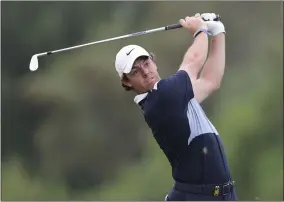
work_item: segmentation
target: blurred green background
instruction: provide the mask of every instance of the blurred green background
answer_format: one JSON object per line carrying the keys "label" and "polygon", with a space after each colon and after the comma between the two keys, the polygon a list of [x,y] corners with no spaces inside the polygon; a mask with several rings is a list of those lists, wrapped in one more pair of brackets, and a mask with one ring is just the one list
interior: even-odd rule
{"label": "blurred green background", "polygon": [[39,71],[29,72],[29,62],[33,54],[57,49],[159,27],[178,22],[180,18],[200,12],[215,12],[221,15],[226,28],[226,70],[221,89],[203,103],[203,107],[218,130],[224,142],[233,178],[237,184],[237,191],[239,200],[283,200],[283,27],[282,2],[89,2],[5,2],[1,1],[1,60],[2,112],[1,116],[2,190],[2,200],[163,200],[173,183],[170,167],[162,152],[155,143],[139,109],[133,101],[134,93],[124,92],[114,67],[115,54],[123,46],[129,44],[138,44],[155,53],[160,73],[163,78],[176,72],[186,50],[192,42],[192,38],[185,29],[179,29],[105,43],[45,57],[39,58]]}

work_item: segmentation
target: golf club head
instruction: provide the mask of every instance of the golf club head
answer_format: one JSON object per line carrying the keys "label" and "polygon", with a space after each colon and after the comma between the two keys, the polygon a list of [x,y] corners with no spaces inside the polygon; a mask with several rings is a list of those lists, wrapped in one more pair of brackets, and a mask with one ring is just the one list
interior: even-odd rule
{"label": "golf club head", "polygon": [[38,68],[38,55],[36,54],[32,56],[30,63],[29,69],[32,71],[36,71]]}

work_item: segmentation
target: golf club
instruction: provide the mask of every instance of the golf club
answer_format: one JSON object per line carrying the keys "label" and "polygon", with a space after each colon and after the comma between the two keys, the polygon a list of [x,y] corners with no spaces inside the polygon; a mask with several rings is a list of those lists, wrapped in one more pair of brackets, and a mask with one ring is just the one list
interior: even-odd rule
{"label": "golf club", "polygon": [[[132,37],[143,35],[155,32],[161,31],[165,31],[175,29],[183,27],[178,23],[179,24],[166,25],[168,26],[153,29],[147,30],[125,35],[107,39],[102,40],[88,43],[80,45],[70,47],[42,53],[40,53],[33,55],[30,62],[29,69],[32,71],[36,71],[38,68],[38,57],[49,55],[56,53],[65,51],[78,48],[87,46],[101,43],[115,40]],[[221,19],[219,14],[217,16],[214,20],[214,21],[218,21]]]}

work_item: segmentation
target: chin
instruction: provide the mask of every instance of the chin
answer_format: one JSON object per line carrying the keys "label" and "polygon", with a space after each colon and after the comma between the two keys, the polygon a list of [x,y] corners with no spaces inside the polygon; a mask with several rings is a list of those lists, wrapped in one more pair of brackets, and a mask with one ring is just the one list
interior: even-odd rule
{"label": "chin", "polygon": [[158,80],[158,78],[157,80],[154,76],[153,78],[147,81],[144,86],[145,91],[149,91],[153,89],[154,87],[154,86]]}
{"label": "chin", "polygon": [[149,85],[149,90],[152,90],[153,89],[155,84],[156,84],[157,80],[158,79],[153,78],[152,80],[151,78],[151,82],[150,80],[148,87]]}

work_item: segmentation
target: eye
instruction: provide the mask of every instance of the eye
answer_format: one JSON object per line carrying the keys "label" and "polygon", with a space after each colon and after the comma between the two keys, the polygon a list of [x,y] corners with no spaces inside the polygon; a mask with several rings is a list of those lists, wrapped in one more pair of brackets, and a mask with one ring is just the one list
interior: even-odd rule
{"label": "eye", "polygon": [[130,74],[132,75],[136,75],[138,72],[137,68],[136,70],[135,68],[133,71],[132,70]]}
{"label": "eye", "polygon": [[135,76],[138,72],[138,70],[136,68],[133,73]]}

